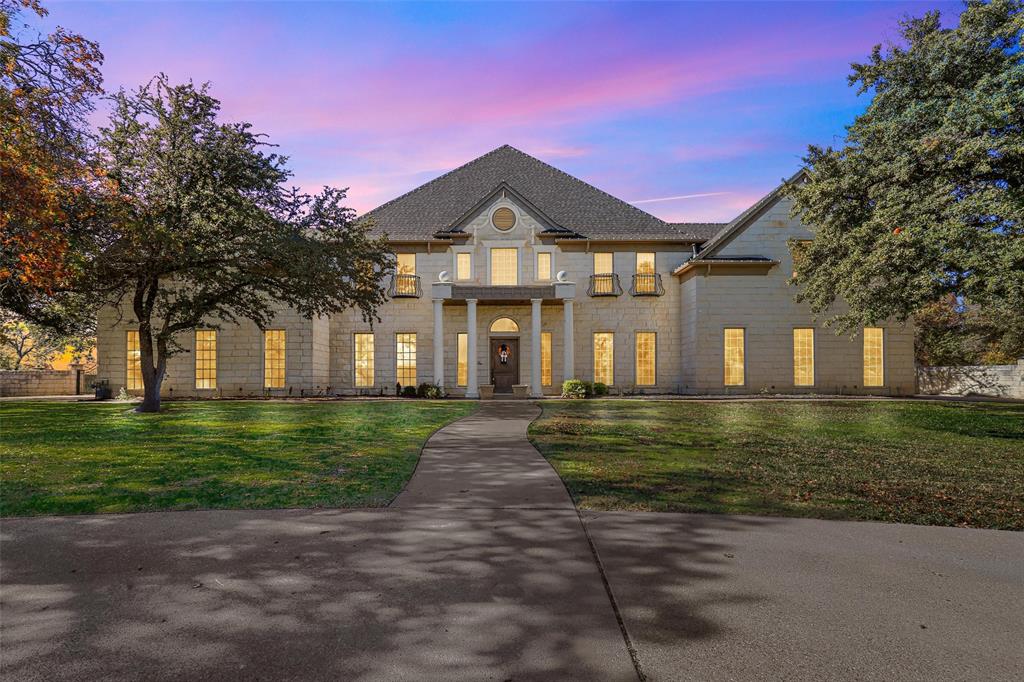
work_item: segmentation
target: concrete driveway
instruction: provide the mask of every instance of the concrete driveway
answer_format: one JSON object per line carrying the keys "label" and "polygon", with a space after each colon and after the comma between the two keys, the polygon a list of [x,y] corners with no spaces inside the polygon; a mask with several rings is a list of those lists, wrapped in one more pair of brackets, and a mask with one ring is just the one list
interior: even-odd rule
{"label": "concrete driveway", "polygon": [[675,679],[1020,679],[1024,664],[1020,642],[1024,613],[1024,535],[1017,533],[858,523],[675,514],[585,513],[583,525],[558,478],[524,437],[536,406],[495,402],[433,436],[407,489],[388,510],[209,511],[3,520],[0,530],[0,674],[11,680],[95,679],[600,680]]}

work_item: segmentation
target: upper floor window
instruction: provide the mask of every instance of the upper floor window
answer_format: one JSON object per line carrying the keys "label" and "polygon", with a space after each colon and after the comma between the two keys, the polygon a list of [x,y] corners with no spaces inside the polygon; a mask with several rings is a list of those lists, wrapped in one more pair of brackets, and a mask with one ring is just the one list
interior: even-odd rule
{"label": "upper floor window", "polygon": [[416,275],[416,253],[399,253],[397,256],[396,272],[400,275]]}
{"label": "upper floor window", "polygon": [[593,274],[597,275],[614,273],[613,253],[609,252],[595,252],[593,255],[593,265],[594,267]]}
{"label": "upper floor window", "polygon": [[472,255],[467,252],[461,252],[456,254],[456,280],[468,280],[472,279]]}
{"label": "upper floor window", "polygon": [[518,285],[518,248],[490,248],[490,265],[491,285],[499,286],[504,285]]}
{"label": "upper floor window", "polygon": [[536,270],[536,280],[550,280],[552,277],[552,254],[549,252],[538,252],[536,255],[536,261],[537,265]]}
{"label": "upper floor window", "polygon": [[652,294],[657,292],[658,288],[658,284],[655,266],[655,254],[650,252],[638,252],[636,255],[636,264],[634,286],[634,294]]}

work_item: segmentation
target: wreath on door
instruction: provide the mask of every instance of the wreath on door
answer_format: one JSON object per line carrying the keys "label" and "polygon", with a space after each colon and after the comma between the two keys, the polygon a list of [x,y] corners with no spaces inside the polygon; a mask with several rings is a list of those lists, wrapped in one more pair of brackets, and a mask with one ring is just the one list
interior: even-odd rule
{"label": "wreath on door", "polygon": [[509,347],[504,343],[500,345],[498,353],[499,359],[500,364],[504,365],[508,363],[510,352]]}

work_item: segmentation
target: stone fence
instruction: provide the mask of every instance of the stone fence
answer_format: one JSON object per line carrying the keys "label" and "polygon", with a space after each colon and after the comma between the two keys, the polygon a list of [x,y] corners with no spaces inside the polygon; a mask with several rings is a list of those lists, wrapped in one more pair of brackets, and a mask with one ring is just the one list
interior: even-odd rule
{"label": "stone fence", "polygon": [[90,385],[95,378],[95,374],[87,374],[82,369],[71,369],[67,370],[20,370],[16,371],[0,370],[0,397],[77,395],[90,392]]}
{"label": "stone fence", "polygon": [[1008,365],[933,367],[918,367],[918,389],[920,394],[943,395],[972,395],[1024,399],[1024,359],[1019,359],[1016,364]]}

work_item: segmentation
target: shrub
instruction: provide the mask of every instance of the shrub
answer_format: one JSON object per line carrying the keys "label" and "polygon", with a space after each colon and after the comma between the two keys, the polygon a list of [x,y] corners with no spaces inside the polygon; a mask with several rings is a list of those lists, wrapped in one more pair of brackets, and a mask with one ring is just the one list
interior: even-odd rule
{"label": "shrub", "polygon": [[415,398],[417,395],[417,388],[414,386],[404,386],[401,391],[401,396],[406,397]]}
{"label": "shrub", "polygon": [[609,387],[605,384],[601,382],[595,382],[592,389],[593,395],[598,396],[605,396],[609,394]]}
{"label": "shrub", "polygon": [[439,399],[444,397],[441,387],[435,384],[424,382],[419,385],[417,392],[418,397],[429,399]]}
{"label": "shrub", "polygon": [[587,397],[589,393],[587,383],[581,380],[575,379],[564,380],[562,387],[562,398],[582,399]]}

